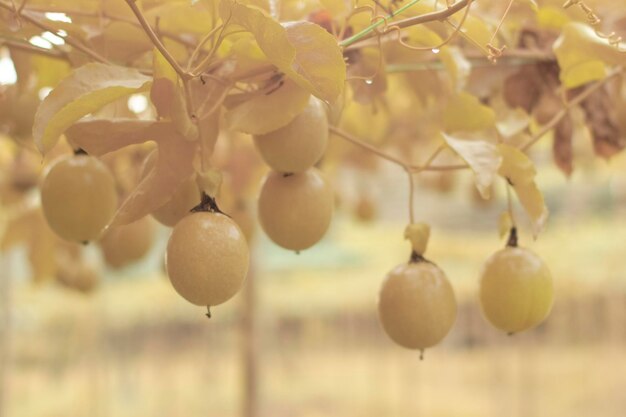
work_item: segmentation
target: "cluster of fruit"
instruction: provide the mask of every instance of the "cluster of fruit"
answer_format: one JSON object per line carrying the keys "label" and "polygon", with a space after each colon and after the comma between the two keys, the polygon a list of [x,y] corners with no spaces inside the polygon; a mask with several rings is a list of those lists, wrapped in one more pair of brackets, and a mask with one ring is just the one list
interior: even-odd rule
{"label": "cluster of fruit", "polygon": [[[328,122],[325,106],[312,96],[303,111],[284,127],[266,134],[253,136],[256,148],[271,170],[263,180],[258,200],[258,219],[265,233],[281,247],[298,252],[312,246],[320,240],[328,229],[333,212],[334,196],[329,182],[315,166],[324,154],[328,140]],[[194,177],[181,184],[172,199],[151,214],[161,223],[174,228],[167,245],[166,262],[167,272],[175,290],[188,301],[197,305],[210,307],[224,303],[239,291],[247,274],[250,257],[246,235],[234,219],[221,212],[214,197],[200,192]],[[50,227],[63,239],[76,242],[99,240],[108,264],[118,267],[142,257],[149,249],[153,237],[147,218],[122,226],[107,227],[114,215],[118,202],[115,180],[106,165],[97,158],[78,151],[74,155],[60,160],[51,167],[41,186],[42,207]],[[381,288],[378,307],[381,323],[392,340],[404,347],[423,350],[440,342],[450,330],[456,319],[457,308],[453,289],[442,270],[424,257],[430,229],[421,223],[408,226],[406,233],[413,247],[409,262],[396,267],[387,276]],[[486,318],[496,327],[508,333],[516,333],[535,326],[545,319],[552,305],[553,291],[551,276],[543,261],[528,249],[517,247],[517,229],[513,228],[506,248],[496,253],[487,261],[481,276],[480,302]],[[145,177],[156,162],[157,150],[147,156],[140,176]]]}
{"label": "cluster of fruit", "polygon": [[[453,289],[444,272],[434,263],[423,257],[429,234],[429,228],[421,223],[408,226],[405,235],[414,244],[409,263],[399,265],[389,272],[381,288],[378,307],[380,320],[388,336],[401,346],[422,351],[437,344],[449,333],[456,319],[457,307]],[[496,328],[511,335],[539,325],[549,314],[553,301],[553,285],[550,272],[542,259],[528,249],[517,246],[517,230],[512,227],[507,246],[487,259],[480,276],[480,304],[485,317]]]}
{"label": "cluster of fruit", "polygon": [[[321,100],[311,97],[305,109],[287,125],[277,130],[254,137],[254,142],[261,156],[273,170],[264,178],[258,202],[258,212],[260,224],[271,239],[283,248],[299,251],[310,247],[319,241],[328,229],[333,211],[334,195],[329,182],[321,171],[313,167],[325,152],[328,140],[328,122],[325,108]],[[246,235],[230,216],[221,212],[214,197],[201,192],[193,176],[182,183],[169,201],[151,213],[153,217],[162,224],[173,228],[167,247],[166,260],[167,273],[176,291],[191,303],[207,307],[219,305],[233,297],[242,285],[248,271],[249,253]],[[50,168],[41,186],[41,203],[46,220],[53,231],[64,240],[83,243],[99,241],[108,265],[121,267],[142,257],[149,249],[154,234],[146,217],[130,224],[109,226],[118,206],[118,193],[114,177],[107,166],[99,159],[79,150],[73,155],[59,159]],[[158,150],[154,150],[145,160],[140,174],[143,179],[155,165]]]}

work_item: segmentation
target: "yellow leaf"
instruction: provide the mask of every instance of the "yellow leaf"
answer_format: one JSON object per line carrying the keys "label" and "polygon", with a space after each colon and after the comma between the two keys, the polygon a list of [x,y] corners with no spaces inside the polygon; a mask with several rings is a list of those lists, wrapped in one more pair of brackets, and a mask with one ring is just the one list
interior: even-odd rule
{"label": "yellow leaf", "polygon": [[571,21],[570,17],[567,14],[562,7],[546,6],[540,8],[537,12],[536,16],[539,26],[543,28],[561,30],[561,28]]}
{"label": "yellow leaf", "polygon": [[451,149],[459,155],[470,167],[474,173],[475,177],[476,186],[482,197],[486,199],[490,197],[491,186],[498,171],[502,158],[494,144],[483,140],[476,140],[468,139],[457,136],[452,136],[444,133],[442,135],[445,141]]}
{"label": "yellow leaf", "polygon": [[209,32],[212,28],[212,23],[214,20],[212,12],[198,2],[192,2],[188,1],[172,1],[166,2],[145,12],[146,17],[155,27],[157,18],[159,20],[158,25],[161,30],[176,33],[189,33],[203,35]]}
{"label": "yellow leaf", "polygon": [[119,120],[91,120],[78,122],[69,129],[66,134],[70,142],[84,149],[91,155],[98,156],[108,153],[129,145],[153,141],[157,143],[159,152],[155,165],[123,202],[112,221],[112,225],[128,224],[164,205],[176,191],[180,185],[194,174],[193,162],[197,149],[197,142],[187,140],[179,134],[173,123],[167,122],[148,121],[129,119]]}
{"label": "yellow leaf", "polygon": [[41,55],[37,55],[33,54],[31,57],[31,61],[33,68],[37,74],[37,88],[40,89],[44,87],[49,87],[53,88],[57,86],[60,81],[66,77],[70,73],[71,69],[70,65],[65,61],[56,59],[52,59]]}
{"label": "yellow leaf", "polygon": [[220,188],[223,181],[223,177],[222,172],[216,169],[212,168],[205,171],[198,171],[196,180],[201,190],[210,196],[215,197],[219,195]]}
{"label": "yellow leaf", "polygon": [[462,90],[465,86],[471,70],[471,64],[464,56],[459,48],[455,46],[450,46],[448,47],[443,47],[440,52],[440,57],[442,62],[446,68],[454,89],[458,91]]}
{"label": "yellow leaf", "polygon": [[178,77],[176,72],[158,49],[153,48],[153,82],[150,91],[150,98],[157,111],[157,114],[161,117],[171,117],[173,104],[176,99],[175,95],[177,94],[176,89],[178,86]]}
{"label": "yellow leaf", "polygon": [[98,52],[109,60],[122,63],[130,63],[144,53],[150,51],[152,44],[141,28],[126,22],[111,22],[102,31],[95,36],[89,39],[90,42]]}
{"label": "yellow leaf", "polygon": [[499,234],[500,238],[503,238],[508,235],[510,231],[513,226],[513,222],[510,213],[507,211],[503,212],[502,212],[499,218],[498,222],[498,226]]}
{"label": "yellow leaf", "polygon": [[626,64],[626,53],[621,52],[606,39],[598,36],[590,26],[582,23],[573,22],[565,25],[559,37],[554,43],[553,47],[560,69],[560,79],[566,88],[574,88],[595,80],[604,78],[606,74],[606,66],[621,65]]}
{"label": "yellow leaf", "polygon": [[61,82],[43,101],[36,112],[33,128],[33,134],[36,145],[42,153],[48,152],[57,142],[60,136],[68,127],[81,118],[122,97],[148,89],[150,84],[150,78],[133,69],[97,63],[91,63],[77,69]]}
{"label": "yellow leaf", "polygon": [[[467,17],[461,29],[460,34],[481,49],[485,49],[487,44],[490,42],[493,34],[494,28],[485,21],[487,20],[476,17],[471,14],[467,16]],[[492,42],[493,46],[498,46],[499,44],[497,36]],[[454,19],[456,20],[455,25],[459,25],[461,17],[459,17]]]}
{"label": "yellow leaf", "polygon": [[476,97],[466,92],[462,92],[451,97],[448,101],[443,114],[443,118],[444,130],[448,132],[461,131],[466,131],[483,130],[495,126],[495,115],[494,110],[487,106],[481,104]]}
{"label": "yellow leaf", "polygon": [[324,100],[331,101],[338,97],[344,86],[346,75],[346,68],[343,56],[335,38],[320,26],[309,22],[291,22],[281,25],[259,9],[241,4],[233,0],[223,0],[220,5],[220,13],[223,20],[239,25],[253,34],[260,48],[272,63],[306,90]]}
{"label": "yellow leaf", "polygon": [[430,225],[423,223],[414,223],[408,225],[405,229],[404,235],[405,239],[407,239],[411,241],[413,251],[419,255],[423,255],[426,250],[428,242],[430,235]]}
{"label": "yellow leaf", "polygon": [[[268,94],[263,94],[257,95],[229,110],[225,115],[226,124],[228,129],[256,135],[265,134],[278,129],[286,125],[294,119],[304,108],[308,102],[310,94],[291,80],[286,80],[284,84],[276,90]],[[281,112],[276,110],[281,108]]]}
{"label": "yellow leaf", "polygon": [[523,152],[516,148],[501,143],[497,148],[502,157],[502,162],[498,172],[511,183],[521,204],[531,220],[533,229],[533,235],[536,237],[543,228],[548,215],[548,211],[542,194],[535,183],[536,170],[533,163]]}

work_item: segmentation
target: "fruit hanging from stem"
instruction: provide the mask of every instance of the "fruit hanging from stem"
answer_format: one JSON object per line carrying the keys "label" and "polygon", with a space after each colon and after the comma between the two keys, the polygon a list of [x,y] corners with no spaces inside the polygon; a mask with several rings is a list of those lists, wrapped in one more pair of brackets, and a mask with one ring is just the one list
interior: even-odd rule
{"label": "fruit hanging from stem", "polygon": [[221,304],[233,297],[240,289],[247,274],[249,263],[249,250],[245,236],[237,224],[229,217],[219,211],[214,199],[205,194],[201,203],[188,215],[176,224],[168,241],[166,256],[166,269],[171,282],[177,292],[188,301],[196,305],[209,307]]}
{"label": "fruit hanging from stem", "polygon": [[102,232],[112,219],[117,208],[118,198],[114,179],[111,173],[104,163],[94,157],[78,152],[77,154],[60,160],[51,167],[42,184],[41,191],[41,197],[42,207],[47,221],[54,232],[65,240],[85,243],[99,238]]}
{"label": "fruit hanging from stem", "polygon": [[510,334],[520,332],[534,327],[541,323],[548,315],[552,307],[554,296],[554,291],[551,273],[542,259],[529,249],[517,246],[517,231],[514,226],[510,232],[509,239],[506,247],[488,258],[482,270],[480,281],[480,302],[483,313],[486,318],[493,326]]}

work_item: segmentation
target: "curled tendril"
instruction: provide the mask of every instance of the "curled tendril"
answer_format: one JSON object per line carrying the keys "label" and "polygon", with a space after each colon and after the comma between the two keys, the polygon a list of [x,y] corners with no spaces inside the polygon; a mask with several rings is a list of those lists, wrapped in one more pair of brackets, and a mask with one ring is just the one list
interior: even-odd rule
{"label": "curled tendril", "polygon": [[493,45],[490,43],[486,45],[488,51],[488,55],[487,57],[490,62],[495,63],[496,63],[498,59],[502,56],[505,49],[506,49],[506,45],[501,46],[503,47],[498,48]]}
{"label": "curled tendril", "polygon": [[[568,0],[561,6],[565,9],[573,6],[577,6],[586,14],[587,23],[593,26],[598,26],[601,22],[601,20],[594,10],[582,0]],[[613,47],[618,51],[622,53],[626,53],[626,50],[621,45],[623,38],[614,32],[607,34],[602,33],[594,27],[594,30],[597,36],[608,41],[609,45]]]}

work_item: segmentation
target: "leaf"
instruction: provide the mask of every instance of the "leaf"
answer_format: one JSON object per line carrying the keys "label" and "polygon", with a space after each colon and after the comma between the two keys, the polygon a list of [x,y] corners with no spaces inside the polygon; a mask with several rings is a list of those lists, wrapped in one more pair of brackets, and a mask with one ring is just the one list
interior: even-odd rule
{"label": "leaf", "polygon": [[449,133],[457,131],[468,131],[483,130],[495,126],[495,114],[494,110],[487,106],[481,104],[478,98],[466,92],[462,92],[451,97],[448,101],[443,114],[443,118],[444,130]]}
{"label": "leaf", "polygon": [[553,146],[553,159],[558,168],[568,177],[573,173],[573,148],[572,144],[573,134],[573,122],[571,117],[565,117],[557,124],[554,131]]}
{"label": "leaf", "polygon": [[458,91],[462,90],[465,86],[471,70],[471,63],[467,60],[458,47],[452,46],[441,48],[440,55],[440,59],[446,68],[454,89]]}
{"label": "leaf", "polygon": [[620,152],[626,147],[626,132],[622,131],[619,121],[619,116],[618,111],[619,105],[616,104],[609,94],[612,87],[606,87],[595,91],[581,103],[581,107],[584,113],[586,122],[593,138],[594,152],[599,156],[608,159]]}
{"label": "leaf", "polygon": [[565,25],[559,37],[554,43],[553,48],[559,65],[561,69],[560,78],[566,88],[574,88],[595,80],[603,79],[606,75],[606,66],[626,65],[626,54],[621,52],[614,46],[610,44],[608,39],[599,37],[591,27],[581,23],[573,22]]}
{"label": "leaf", "polygon": [[84,149],[90,154],[100,156],[129,145],[152,141],[156,142],[159,150],[155,166],[141,181],[122,204],[115,215],[111,225],[127,224],[137,220],[165,204],[177,190],[179,185],[194,174],[193,160],[197,150],[197,142],[187,140],[179,134],[173,123],[169,122],[145,121],[129,119],[119,120],[90,120],[79,122],[70,128],[66,134],[70,142]]}
{"label": "leaf", "polygon": [[73,123],[81,118],[122,97],[149,89],[150,78],[133,69],[97,63],[89,63],[75,70],[56,87],[43,101],[36,112],[33,128],[33,134],[35,142],[40,151],[45,154],[56,144],[61,134]]}
{"label": "leaf", "polygon": [[496,146],[502,158],[502,162],[499,168],[498,173],[509,181],[514,189],[519,200],[532,222],[533,234],[535,238],[543,228],[548,216],[548,211],[542,194],[535,183],[536,170],[532,161],[521,150],[505,144],[500,144]]}
{"label": "leaf", "polygon": [[56,270],[55,250],[59,240],[48,225],[44,217],[41,207],[26,207],[9,220],[3,234],[0,249],[5,251],[15,246],[24,244],[26,247],[32,278],[34,282],[41,282],[52,277]]}
{"label": "leaf", "polygon": [[498,222],[498,229],[500,238],[503,238],[508,235],[514,225],[512,220],[511,215],[508,211],[503,211],[499,217]]}
{"label": "leaf", "polygon": [[526,130],[530,123],[530,117],[522,108],[518,107],[512,110],[503,105],[498,115],[498,120],[496,123],[496,127],[498,131],[503,137],[508,138],[512,137]]}
{"label": "leaf", "polygon": [[257,95],[232,108],[224,115],[227,129],[256,135],[265,134],[278,129],[290,123],[304,108],[308,102],[310,94],[288,78],[281,87],[270,93]]}
{"label": "leaf", "polygon": [[326,101],[331,101],[338,97],[344,87],[346,76],[346,68],[342,53],[335,38],[320,26],[309,22],[291,22],[281,25],[259,9],[241,4],[233,0],[223,0],[220,4],[220,15],[224,21],[237,24],[253,34],[260,48],[274,65],[306,90],[320,98]]}
{"label": "leaf", "polygon": [[158,116],[163,118],[170,117],[172,113],[172,104],[175,99],[176,90],[178,77],[176,72],[157,48],[153,48],[153,82],[150,89],[150,99],[157,111]]}
{"label": "leaf", "polygon": [[490,198],[491,186],[498,171],[502,158],[494,144],[486,141],[466,139],[442,133],[443,138],[450,148],[462,158],[470,167],[474,173],[475,177],[476,186],[483,198],[486,199]]}

